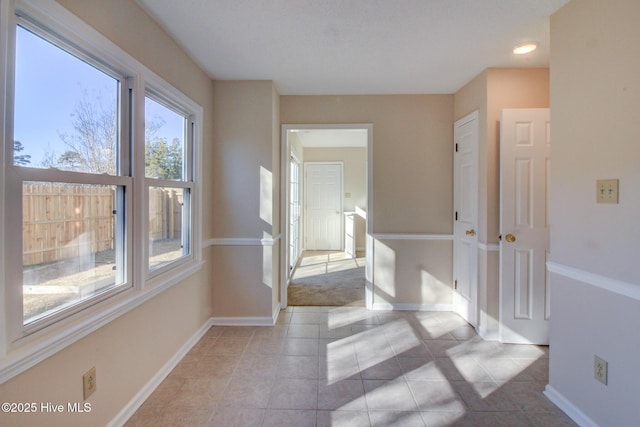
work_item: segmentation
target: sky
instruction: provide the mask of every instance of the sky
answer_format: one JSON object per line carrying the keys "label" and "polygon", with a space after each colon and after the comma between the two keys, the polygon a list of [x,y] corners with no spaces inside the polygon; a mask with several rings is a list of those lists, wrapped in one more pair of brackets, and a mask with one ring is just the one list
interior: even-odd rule
{"label": "sky", "polygon": [[[18,25],[17,32],[17,49],[16,54],[14,140],[20,141],[25,149],[19,155],[31,155],[30,167],[39,167],[47,151],[54,151],[58,156],[68,149],[61,139],[60,134],[73,134],[73,115],[86,90],[90,98],[106,106],[110,103],[116,104],[118,85],[117,80],[47,42]],[[183,120],[175,113],[162,105],[147,98],[145,105],[145,117],[159,118],[165,123],[155,134],[159,137],[165,137],[169,140],[182,137]]]}

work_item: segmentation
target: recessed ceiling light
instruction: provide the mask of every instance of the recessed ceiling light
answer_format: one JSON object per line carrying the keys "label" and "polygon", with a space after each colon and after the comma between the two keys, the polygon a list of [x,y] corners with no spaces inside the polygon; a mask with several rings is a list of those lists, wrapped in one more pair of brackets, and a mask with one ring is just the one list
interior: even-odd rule
{"label": "recessed ceiling light", "polygon": [[529,53],[537,49],[538,44],[534,42],[528,42],[520,44],[519,44],[514,47],[513,52],[515,54],[520,55]]}

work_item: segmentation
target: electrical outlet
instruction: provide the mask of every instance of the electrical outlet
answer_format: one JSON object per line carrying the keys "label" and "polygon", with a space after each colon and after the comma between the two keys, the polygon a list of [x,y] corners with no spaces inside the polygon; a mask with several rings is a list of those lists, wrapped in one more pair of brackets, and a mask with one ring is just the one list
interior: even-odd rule
{"label": "electrical outlet", "polygon": [[608,362],[596,355],[594,357],[594,375],[595,379],[599,381],[605,385],[607,385],[608,379]]}
{"label": "electrical outlet", "polygon": [[96,374],[96,369],[97,368],[93,367],[83,375],[83,399],[85,400],[95,391],[97,387]]}
{"label": "electrical outlet", "polygon": [[596,203],[614,204],[618,204],[619,194],[619,183],[618,179],[607,179],[603,180],[596,180]]}

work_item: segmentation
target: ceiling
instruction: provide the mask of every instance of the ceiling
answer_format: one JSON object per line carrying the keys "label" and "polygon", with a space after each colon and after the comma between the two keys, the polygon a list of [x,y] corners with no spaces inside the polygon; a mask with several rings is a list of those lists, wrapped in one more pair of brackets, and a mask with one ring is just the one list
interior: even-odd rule
{"label": "ceiling", "polygon": [[[136,0],[169,33],[212,78],[223,80],[273,80],[280,94],[368,94],[453,93],[487,67],[543,67],[549,65],[549,16],[569,0],[180,0]],[[526,41],[539,42],[538,51],[518,57],[512,53],[513,46]]]}

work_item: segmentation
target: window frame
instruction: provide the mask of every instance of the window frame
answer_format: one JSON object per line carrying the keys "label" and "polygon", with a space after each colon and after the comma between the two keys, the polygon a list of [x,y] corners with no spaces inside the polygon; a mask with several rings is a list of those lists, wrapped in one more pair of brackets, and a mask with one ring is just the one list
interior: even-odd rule
{"label": "window frame", "polygon": [[146,228],[148,237],[149,225],[148,221],[149,205],[149,190],[153,187],[160,187],[187,190],[188,196],[183,202],[182,221],[182,246],[187,246],[189,252],[174,260],[154,268],[150,268],[149,244],[145,245],[144,257],[147,275],[151,278],[158,276],[171,269],[193,260],[192,235],[192,226],[194,219],[192,205],[194,198],[191,194],[195,191],[193,144],[195,129],[195,121],[193,115],[173,99],[163,94],[152,86],[146,85],[145,96],[183,117],[185,121],[184,133],[183,160],[183,166],[182,179],[174,180],[146,177],[146,169],[144,174],[146,198]]}
{"label": "window frame", "polygon": [[[51,0],[0,0],[0,93],[5,104],[4,117],[0,117],[0,132],[3,147],[0,151],[0,255],[0,306],[0,384],[15,376],[152,298],[200,270],[202,265],[200,229],[201,165],[203,108],[199,105],[56,2]],[[24,327],[22,316],[22,269],[7,273],[7,265],[22,265],[22,242],[18,251],[6,242],[22,241],[22,181],[37,181],[113,185],[124,188],[125,211],[117,210],[117,215],[127,216],[123,231],[126,286],[119,286],[75,305],[61,316],[48,316],[46,322],[38,322],[35,328]],[[18,22],[30,30],[34,24],[38,34],[43,30],[46,40],[120,80],[119,107],[119,130],[120,142],[118,175],[96,175],[77,172],[13,166],[13,115],[15,75],[16,26]],[[191,167],[190,196],[188,213],[190,253],[149,273],[147,267],[148,227],[148,194],[144,163],[144,101],[147,88],[159,97],[188,114],[193,134],[187,150]],[[18,296],[20,310],[14,309]]]}
{"label": "window frame", "polygon": [[[128,128],[131,116],[129,109],[131,95],[128,89],[128,77],[123,73],[119,73],[92,58],[56,34],[51,32],[28,17],[20,16],[19,10],[14,16],[12,27],[14,40],[18,25],[67,53],[84,61],[91,66],[117,80],[117,126],[118,142],[117,175],[96,174],[63,170],[20,166],[12,165],[12,155],[8,157],[4,167],[10,171],[4,183],[16,197],[20,196],[20,200],[16,200],[6,206],[7,218],[8,223],[22,223],[22,185],[26,182],[43,182],[65,184],[96,185],[107,185],[122,189],[125,193],[115,198],[116,226],[114,238],[116,245],[120,243],[122,247],[116,247],[116,264],[121,263],[118,273],[124,276],[121,284],[116,283],[113,288],[76,302],[70,306],[28,324],[16,324],[15,318],[23,318],[24,312],[23,295],[18,285],[14,286],[10,283],[22,283],[23,269],[14,269],[7,273],[5,293],[8,300],[7,311],[11,320],[9,327],[9,339],[15,341],[46,327],[128,289],[133,286],[133,230],[131,222],[125,219],[129,211],[133,211],[133,178],[128,175],[131,168],[128,154],[132,142],[128,135]],[[4,252],[10,260],[9,265],[22,265],[23,242],[22,227],[10,227],[10,241],[15,242],[11,249]],[[14,59],[17,46],[14,41]]]}

